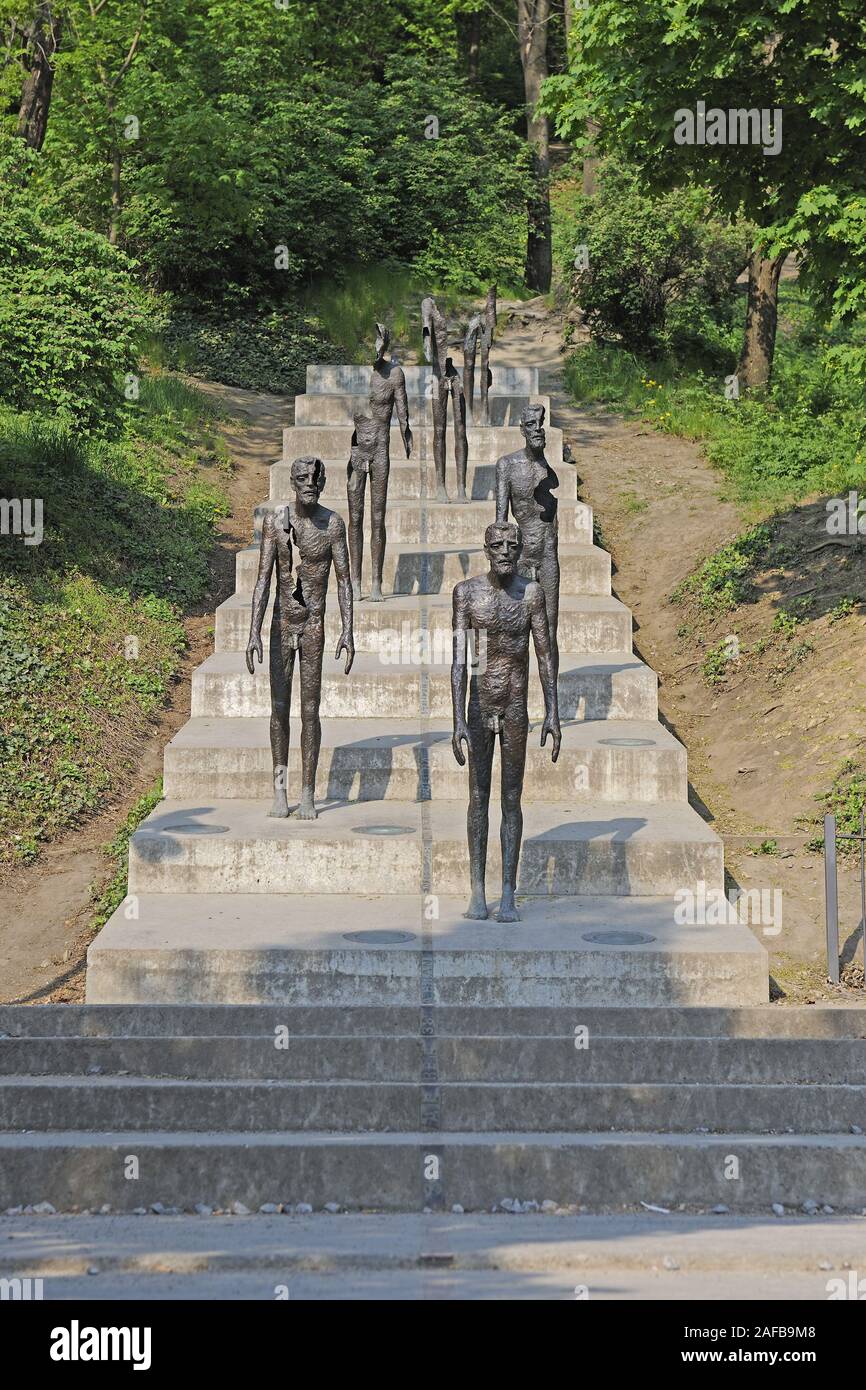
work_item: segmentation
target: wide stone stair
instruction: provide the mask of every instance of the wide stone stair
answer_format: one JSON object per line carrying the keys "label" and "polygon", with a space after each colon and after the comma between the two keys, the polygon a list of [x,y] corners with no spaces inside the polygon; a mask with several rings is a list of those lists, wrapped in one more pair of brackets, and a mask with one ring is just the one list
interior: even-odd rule
{"label": "wide stone stair", "polygon": [[[484,572],[483,532],[491,518],[494,459],[522,444],[515,423],[526,400],[542,400],[533,368],[494,368],[490,428],[469,431],[469,504],[434,503],[428,369],[406,369],[415,449],[409,462],[393,437],[384,603],[355,605],[356,661],[349,677],[325,648],[317,821],[269,820],[268,674],[243,664],[262,511],[286,499],[291,459],[315,451],[327,464],[324,504],[346,515],[345,478],[353,412],[366,402],[369,368],[311,367],[248,548],[237,554],[237,592],[217,610],[214,654],[193,674],[191,719],[165,749],[165,798],[131,838],[128,895],[88,951],[87,1005],[0,1010],[0,1208],[47,1201],[59,1209],[288,1203],[406,1211],[487,1208],[504,1197],[604,1206],[725,1204],[733,1210],[813,1199],[848,1208],[866,1204],[863,1012],[769,1007],[765,946],[743,922],[690,926],[676,909],[682,895],[724,888],[722,841],[689,803],[685,749],[658,719],[656,675],[633,652],[631,614],[611,593],[610,556],[594,544],[591,509],[579,499],[575,466],[563,461],[562,433],[548,421],[548,456],[558,476],[562,584],[559,692],[564,744],[556,767],[538,743],[544,703],[532,658],[524,837],[518,883],[521,923],[467,922],[466,774],[450,752],[450,589],[461,577]],[[498,796],[493,788],[488,884],[493,908],[499,876]],[[299,789],[299,719],[292,726],[289,797]],[[334,585],[329,595],[328,644],[336,644],[339,619]]]}
{"label": "wide stone stair", "polygon": [[438,1008],[434,1034],[414,1008],[394,1007],[225,1006],[51,1006],[0,1009],[0,1209],[49,1202],[59,1210],[140,1209],[283,1205],[386,1210],[486,1210],[506,1198],[605,1209],[650,1205],[743,1211],[813,1202],[856,1211],[866,1203],[866,1029],[862,1010],[809,1008]]}

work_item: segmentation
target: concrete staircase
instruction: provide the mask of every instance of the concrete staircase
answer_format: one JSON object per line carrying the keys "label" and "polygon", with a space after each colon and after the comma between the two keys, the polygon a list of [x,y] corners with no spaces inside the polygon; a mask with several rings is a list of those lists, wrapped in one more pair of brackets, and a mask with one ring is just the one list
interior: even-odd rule
{"label": "concrete staircase", "polygon": [[[542,400],[535,369],[503,367],[494,374],[491,428],[470,430],[468,505],[432,502],[432,435],[427,368],[407,368],[415,448],[408,462],[393,432],[384,603],[355,605],[356,660],[349,678],[327,651],[323,679],[323,743],[319,774],[320,817],[315,823],[270,821],[269,685],[266,669],[249,676],[244,661],[262,513],[286,500],[291,459],[312,452],[325,459],[328,478],[322,502],[346,516],[345,473],[353,412],[367,400],[369,368],[312,367],[270,478],[270,498],[256,509],[254,544],[237,555],[237,591],[216,613],[215,652],[193,674],[191,719],[165,750],[165,801],[131,839],[128,898],[90,949],[87,996],[94,1004],[127,1002],[399,1004],[433,1004],[746,1004],[767,1000],[767,954],[747,926],[682,927],[674,919],[674,894],[691,885],[723,886],[722,842],[688,803],[685,750],[658,721],[656,676],[632,651],[632,615],[610,592],[610,556],[593,543],[592,510],[578,498],[576,469],[563,461],[561,430],[548,425],[548,456],[558,475],[562,592],[559,632],[563,751],[555,768],[537,740],[543,705],[538,676],[532,675],[524,841],[519,883],[524,919],[516,928],[463,921],[468,872],[465,821],[467,783],[450,750],[450,608],[453,583],[484,570],[483,532],[491,517],[496,457],[522,443],[515,424],[526,401]],[[499,875],[495,795],[489,868],[491,888]],[[332,591],[327,621],[327,644],[336,646],[340,614]],[[298,724],[294,725],[290,760],[293,787],[299,771]],[[613,940],[587,940],[598,931],[618,933]]]}
{"label": "concrete staircase", "polygon": [[[511,422],[539,389],[535,371],[503,367],[494,380],[491,430],[470,432],[470,504],[447,507],[429,503],[432,449],[425,369],[408,370],[416,453],[407,464],[393,448],[386,602],[356,606],[357,661],[348,679],[326,651],[318,821],[269,820],[268,681],[242,665],[257,546],[237,555],[237,592],[216,613],[216,652],[194,674],[191,719],[165,750],[165,800],[131,839],[128,896],[90,948],[86,1006],[0,1010],[0,1208],[47,1201],[60,1209],[302,1204],[396,1211],[486,1209],[508,1197],[605,1208],[654,1203],[742,1210],[809,1199],[855,1209],[866,1203],[866,1053],[862,1012],[768,1007],[767,953],[746,925],[682,926],[673,897],[683,889],[723,887],[722,842],[688,803],[685,750],[658,720],[655,674],[632,653],[630,613],[610,595],[610,556],[593,544],[592,518],[552,428],[548,452],[560,478],[562,592],[560,697],[564,739],[558,766],[537,746],[542,694],[533,670],[519,925],[467,922],[466,775],[450,753],[449,590],[460,577],[481,572],[495,456],[521,442]],[[365,368],[312,368],[270,483],[274,504],[287,494],[289,460],[313,449],[325,458],[330,475],[323,502],[342,511],[351,414],[367,393]],[[490,889],[498,878],[496,812],[492,807]],[[297,725],[292,737],[292,787],[299,777]],[[329,642],[336,642],[336,594],[331,597]]]}
{"label": "concrete staircase", "polygon": [[416,1009],[394,1006],[351,1007],[229,1006],[0,1007],[0,1210],[48,1201],[59,1210],[218,1207],[336,1203],[349,1209],[412,1210],[488,1209],[506,1198],[615,1210],[649,1204],[706,1209],[721,1203],[732,1212],[827,1203],[838,1211],[866,1204],[866,1024],[862,1010],[806,1008],[436,1008],[434,1029]]}

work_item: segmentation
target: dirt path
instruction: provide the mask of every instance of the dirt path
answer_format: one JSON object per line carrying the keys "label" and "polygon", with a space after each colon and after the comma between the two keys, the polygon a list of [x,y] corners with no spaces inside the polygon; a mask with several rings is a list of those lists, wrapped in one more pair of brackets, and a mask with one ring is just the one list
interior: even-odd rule
{"label": "dirt path", "polygon": [[[730,687],[710,689],[700,669],[705,646],[683,630],[686,613],[669,596],[699,563],[746,527],[737,507],[719,497],[723,476],[705,461],[697,445],[612,414],[578,408],[563,387],[562,323],[538,301],[500,306],[510,317],[494,348],[499,363],[539,365],[541,391],[551,396],[552,413],[570,443],[580,478],[580,496],[593,506],[601,542],[613,556],[613,591],[635,615],[635,650],[660,676],[660,716],[688,749],[691,801],[723,838],[730,887],[781,890],[783,914],[780,936],[766,941],[777,986],[793,1003],[841,996],[826,990],[823,858],[805,848],[805,841],[817,832],[805,830],[799,818],[816,816],[816,799],[845,757],[864,745],[866,697],[866,620],[856,615],[835,628],[822,621],[810,635],[815,648],[804,668],[779,681],[758,662],[747,663]],[[735,617],[744,644],[766,637],[786,594],[842,587],[856,592],[857,575],[840,579],[835,572],[810,572],[807,531],[823,536],[823,502],[797,507],[785,527],[795,557],[785,571],[759,577],[762,599],[753,612]],[[862,957],[858,875],[840,870],[840,921],[844,963]],[[848,1003],[863,999],[862,989],[842,992]],[[776,844],[771,854],[758,852],[763,843]]]}
{"label": "dirt path", "polygon": [[293,400],[195,380],[195,386],[223,402],[232,417],[221,429],[236,468],[223,484],[229,499],[230,515],[220,524],[207,593],[185,620],[188,645],[167,704],[138,750],[137,774],[124,787],[123,795],[108,801],[100,813],[46,847],[35,864],[16,871],[0,888],[0,1002],[72,1002],[83,998],[85,951],[91,937],[92,887],[109,881],[112,867],[102,848],[112,839],[134,805],[154,786],[162,774],[164,746],[189,717],[191,672],[211,653],[214,609],[234,591],[235,552],[250,542],[253,507],[268,496],[268,467],[280,451],[282,426],[293,423]]}

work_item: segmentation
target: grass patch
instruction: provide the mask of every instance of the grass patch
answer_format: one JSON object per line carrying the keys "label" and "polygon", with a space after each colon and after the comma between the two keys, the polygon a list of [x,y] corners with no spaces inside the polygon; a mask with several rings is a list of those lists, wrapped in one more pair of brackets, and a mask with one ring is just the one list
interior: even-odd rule
{"label": "grass patch", "polygon": [[817,325],[797,286],[785,285],[780,293],[780,322],[773,385],[765,395],[725,399],[725,377],[735,372],[739,331],[719,329],[705,339],[676,340],[657,358],[642,358],[611,344],[591,344],[577,349],[566,363],[565,378],[577,403],[610,407],[645,420],[661,431],[700,442],[709,461],[724,471],[728,496],[768,511],[817,492],[838,493],[866,488],[866,414],[863,410],[863,382],[857,371],[857,351],[866,339],[866,321],[860,321],[844,334],[833,334]]}
{"label": "grass patch", "polygon": [[108,882],[98,889],[95,885],[91,890],[93,916],[89,927],[95,932],[101,928],[127,896],[128,874],[129,840],[136,829],[162,799],[162,783],[161,778],[156,786],[138,800],[111,842],[103,848],[112,863],[112,873]]}
{"label": "grass patch", "polygon": [[[861,815],[866,804],[866,767],[855,758],[846,758],[837,771],[829,788],[816,798],[821,808],[820,816],[812,823],[821,824],[826,813],[836,815],[837,834],[859,835]],[[851,859],[859,857],[860,848],[857,840],[839,840],[837,847],[838,856]],[[823,834],[808,842],[808,849],[823,852]]]}
{"label": "grass patch", "polygon": [[714,617],[730,611],[753,598],[752,578],[761,562],[766,558],[773,539],[773,528],[766,524],[758,524],[704,560],[695,572],[678,585],[671,596],[671,602],[681,602],[688,596],[693,598],[701,609]]}
{"label": "grass patch", "polygon": [[66,828],[118,790],[131,769],[135,745],[164,703],[185,643],[182,615],[206,590],[215,521],[228,510],[219,477],[218,409],[191,387],[158,374],[143,379],[120,438],[85,441],[49,417],[0,408],[0,497],[41,500],[44,532],[41,544],[26,545],[21,535],[0,536],[0,866],[32,861],[44,840]]}

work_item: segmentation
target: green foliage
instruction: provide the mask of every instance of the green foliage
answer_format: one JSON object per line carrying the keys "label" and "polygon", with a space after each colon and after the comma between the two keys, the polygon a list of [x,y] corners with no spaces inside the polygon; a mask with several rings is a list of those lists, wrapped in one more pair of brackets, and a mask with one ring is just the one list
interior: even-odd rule
{"label": "green foliage", "polygon": [[762,524],[753,527],[709,557],[672,593],[672,601],[679,602],[688,595],[694,597],[701,608],[714,615],[730,611],[740,604],[749,601],[752,596],[751,578],[758,564],[765,556],[772,539],[772,530],[768,525]]}
{"label": "green foliage", "polygon": [[689,343],[673,342],[661,356],[641,357],[612,346],[590,345],[578,349],[566,363],[566,379],[573,396],[583,404],[594,402],[633,412],[665,432],[700,441],[709,460],[723,470],[737,499],[773,507],[822,491],[833,495],[866,487],[866,415],[863,410],[863,387],[856,372],[844,369],[838,348],[862,342],[866,322],[857,321],[847,330],[830,332],[812,315],[798,288],[784,285],[780,297],[781,324],[773,385],[763,398],[726,399],[724,377],[736,366],[733,354],[712,373],[705,365],[719,339]]}
{"label": "green foliage", "polygon": [[323,335],[315,320],[292,308],[275,308],[258,314],[251,306],[221,314],[214,310],[198,313],[183,309],[168,312],[162,337],[167,365],[195,373],[208,379],[247,389],[293,394],[305,390],[305,370],[309,362],[337,362],[343,360],[342,352]]}
{"label": "green foliage", "polygon": [[106,884],[91,890],[92,919],[89,925],[93,931],[100,929],[127,896],[128,874],[129,840],[137,828],[163,798],[161,778],[157,785],[137,801],[112,840],[104,849],[113,866],[111,877]]}
{"label": "green foliage", "polygon": [[713,686],[722,682],[727,674],[731,656],[727,639],[723,639],[708,650],[700,668],[708,685]]}
{"label": "green foliage", "polygon": [[749,229],[733,228],[714,215],[707,192],[699,187],[684,187],[657,198],[641,192],[635,172],[609,160],[599,168],[596,194],[590,198],[577,194],[571,222],[576,245],[587,247],[588,269],[574,271],[570,286],[594,337],[616,339],[625,348],[642,351],[658,348],[672,309],[676,307],[676,323],[686,331],[696,318],[723,323],[730,320],[733,285],[748,257]]}
{"label": "green foliage", "polygon": [[213,459],[214,407],[181,382],[171,389],[146,376],[121,438],[88,440],[58,419],[0,409],[0,496],[43,499],[44,539],[31,547],[14,534],[0,538],[0,862],[21,862],[33,858],[43,840],[102,803],[128,775],[135,746],[166,699],[186,639],[180,612],[205,594],[215,519],[226,512],[220,486],[206,476]]}
{"label": "green foliage", "polygon": [[[829,789],[815,798],[821,806],[821,815],[832,814],[836,816],[838,835],[859,835],[861,815],[866,804],[866,770],[857,759],[849,757],[840,766]],[[859,854],[859,842],[851,840],[838,840],[837,849],[840,856],[850,857]],[[809,843],[809,849],[823,850],[823,838],[817,838]]]}
{"label": "green foliage", "polygon": [[137,339],[145,322],[145,301],[133,277],[134,263],[99,236],[67,219],[49,222],[21,182],[27,163],[18,148],[0,156],[0,398],[20,409],[44,408],[86,430],[101,428],[123,410],[122,375],[137,366]]}

